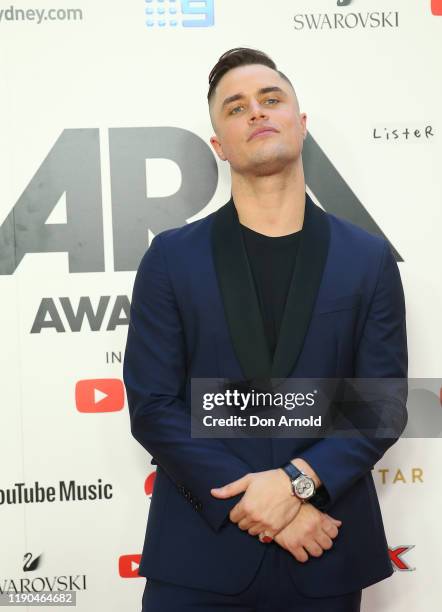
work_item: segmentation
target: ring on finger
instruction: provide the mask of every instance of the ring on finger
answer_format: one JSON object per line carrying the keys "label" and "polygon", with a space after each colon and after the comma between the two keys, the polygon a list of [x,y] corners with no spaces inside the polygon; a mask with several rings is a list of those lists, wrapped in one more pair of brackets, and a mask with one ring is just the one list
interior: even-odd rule
{"label": "ring on finger", "polygon": [[266,535],[265,532],[263,532],[259,534],[259,540],[263,543],[270,543],[273,541],[273,537],[271,536]]}

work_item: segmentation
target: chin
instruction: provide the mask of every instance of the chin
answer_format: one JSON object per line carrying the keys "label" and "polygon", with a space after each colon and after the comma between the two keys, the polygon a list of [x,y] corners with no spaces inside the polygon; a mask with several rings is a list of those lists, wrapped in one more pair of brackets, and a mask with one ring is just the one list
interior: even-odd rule
{"label": "chin", "polygon": [[264,176],[278,173],[282,171],[288,166],[293,164],[296,160],[292,155],[281,155],[281,152],[274,152],[270,153],[266,152],[266,154],[259,156],[255,156],[248,166],[249,170],[257,175]]}

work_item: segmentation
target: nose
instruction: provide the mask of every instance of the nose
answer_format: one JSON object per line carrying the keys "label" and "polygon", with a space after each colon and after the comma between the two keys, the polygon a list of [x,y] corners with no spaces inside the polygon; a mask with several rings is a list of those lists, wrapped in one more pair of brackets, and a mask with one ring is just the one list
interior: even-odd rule
{"label": "nose", "polygon": [[249,106],[249,123],[253,123],[260,119],[266,118],[268,117],[266,109],[263,105],[261,105],[257,99],[251,99]]}

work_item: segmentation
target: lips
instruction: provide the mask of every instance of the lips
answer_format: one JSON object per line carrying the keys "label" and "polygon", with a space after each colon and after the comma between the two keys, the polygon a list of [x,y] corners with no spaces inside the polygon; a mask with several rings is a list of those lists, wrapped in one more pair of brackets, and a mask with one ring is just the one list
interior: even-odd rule
{"label": "lips", "polygon": [[271,127],[264,127],[264,126],[255,130],[250,136],[248,140],[250,140],[262,133],[267,133],[271,132],[272,133],[277,133],[277,130]]}

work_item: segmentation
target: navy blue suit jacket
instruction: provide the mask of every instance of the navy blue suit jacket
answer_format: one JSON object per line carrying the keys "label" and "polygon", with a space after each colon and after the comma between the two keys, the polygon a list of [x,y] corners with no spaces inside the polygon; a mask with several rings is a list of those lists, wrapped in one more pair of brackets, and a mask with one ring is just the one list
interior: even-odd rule
{"label": "navy blue suit jacket", "polygon": [[368,586],[393,574],[383,524],[371,469],[397,438],[379,439],[358,438],[204,439],[190,436],[190,379],[196,377],[247,379],[266,377],[320,377],[401,378],[407,376],[407,349],[404,296],[398,267],[387,241],[320,209],[307,195],[302,236],[275,354],[271,360],[233,199],[206,218],[157,234],[142,259],[134,283],[124,368],[132,434],[152,456],[157,470],[139,573],[146,577],[231,595],[244,589],[252,581],[267,546],[229,520],[229,512],[242,496],[222,500],[214,498],[209,491],[250,473],[276,468],[296,457],[302,457],[315,469],[330,496],[324,510],[343,522],[332,548],[302,564],[282,548],[287,571],[303,594],[315,597],[338,595]]}

